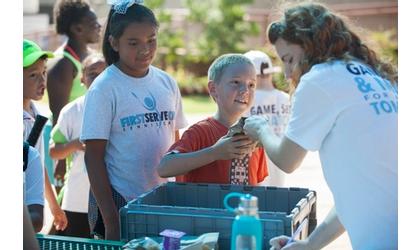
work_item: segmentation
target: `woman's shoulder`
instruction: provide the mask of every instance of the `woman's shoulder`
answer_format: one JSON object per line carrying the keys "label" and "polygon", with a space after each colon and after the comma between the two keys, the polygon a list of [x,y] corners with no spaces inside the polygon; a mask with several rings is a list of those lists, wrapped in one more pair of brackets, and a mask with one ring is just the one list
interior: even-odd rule
{"label": "woman's shoulder", "polygon": [[329,79],[332,77],[338,76],[343,74],[344,73],[343,69],[345,69],[346,61],[342,60],[330,60],[332,61],[328,61],[321,63],[313,65],[310,70],[301,77],[301,81],[310,80],[310,81],[319,80],[323,80]]}

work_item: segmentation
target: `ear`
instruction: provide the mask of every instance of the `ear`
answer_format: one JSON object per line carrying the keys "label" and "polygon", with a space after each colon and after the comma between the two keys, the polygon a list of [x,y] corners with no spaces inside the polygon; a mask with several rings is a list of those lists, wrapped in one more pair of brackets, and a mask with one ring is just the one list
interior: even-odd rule
{"label": "ear", "polygon": [[118,39],[116,39],[111,35],[108,36],[108,40],[110,44],[110,45],[114,51],[118,52]]}
{"label": "ear", "polygon": [[209,80],[208,83],[208,90],[211,97],[216,101],[217,96],[216,85],[216,84],[213,80]]}
{"label": "ear", "polygon": [[70,27],[70,32],[75,35],[80,34],[78,33],[82,32],[82,26],[79,24],[72,24]]}

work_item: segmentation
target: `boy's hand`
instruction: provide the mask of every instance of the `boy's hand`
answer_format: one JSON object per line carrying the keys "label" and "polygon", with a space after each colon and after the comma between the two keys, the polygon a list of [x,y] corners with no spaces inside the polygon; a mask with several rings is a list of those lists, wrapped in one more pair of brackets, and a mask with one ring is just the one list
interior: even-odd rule
{"label": "boy's hand", "polygon": [[232,137],[226,135],[222,137],[212,146],[215,152],[217,160],[228,160],[236,158],[242,158],[251,153],[252,153],[256,146],[256,142],[251,139],[246,135],[236,135]]}
{"label": "boy's hand", "polygon": [[78,150],[82,151],[85,151],[85,144],[80,141],[78,137],[77,139],[75,139],[72,141],[70,142],[74,145],[72,145],[76,152]]}
{"label": "boy's hand", "polygon": [[265,130],[270,128],[269,127],[268,120],[265,118],[261,116],[250,116],[252,117],[248,117],[245,121],[244,129],[244,133],[253,139],[253,140],[258,141],[261,135]]}
{"label": "boy's hand", "polygon": [[65,230],[68,224],[68,221],[65,212],[59,207],[57,207],[51,210],[51,211],[54,218],[53,223],[57,231],[61,231]]}

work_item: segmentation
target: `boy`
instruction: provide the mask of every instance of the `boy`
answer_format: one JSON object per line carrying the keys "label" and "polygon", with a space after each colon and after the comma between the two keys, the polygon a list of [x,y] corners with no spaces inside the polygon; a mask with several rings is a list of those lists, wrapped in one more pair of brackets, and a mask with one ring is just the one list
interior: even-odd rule
{"label": "boy", "polygon": [[264,180],[267,175],[267,166],[263,148],[255,149],[256,143],[244,134],[240,134],[232,136],[228,135],[228,128],[238,121],[245,112],[249,109],[253,102],[256,85],[256,79],[255,70],[251,62],[245,56],[238,54],[226,54],[216,59],[209,68],[208,75],[208,83],[209,93],[215,101],[218,108],[215,115],[193,125],[184,132],[181,139],[173,144],[158,166],[158,172],[161,177],[168,177],[183,175],[184,182],[255,185]]}
{"label": "boy", "polygon": [[[255,68],[257,76],[257,88],[255,94],[255,101],[249,112],[249,115],[262,115],[267,119],[270,126],[278,137],[282,137],[285,130],[290,111],[290,106],[289,95],[275,88],[272,81],[272,74],[281,71],[279,67],[273,67],[270,59],[268,55],[261,51],[251,50],[244,54],[247,58],[251,60]],[[269,176],[259,185],[266,186],[278,186],[276,187],[284,186],[285,173],[281,170],[267,157]]]}
{"label": "boy", "polygon": [[[62,208],[68,217],[69,225],[63,232],[56,233],[59,235],[88,238],[90,238],[90,233],[88,217],[89,181],[84,161],[84,154],[85,146],[79,139],[83,115],[85,95],[80,97],[64,106],[59,115],[57,123],[52,130],[50,144],[50,157],[57,160],[67,158],[68,162],[67,165],[65,185],[59,194],[63,196]],[[83,61],[82,80],[87,89],[88,89],[96,77],[106,68],[106,64],[102,55],[98,54],[91,54]]]}
{"label": "boy", "polygon": [[[39,101],[43,97],[46,86],[46,68],[47,58],[53,58],[53,53],[46,51],[42,51],[38,45],[32,41],[24,39],[23,44],[23,130],[23,139],[26,140],[34,124],[36,115],[39,113],[32,101],[33,100]],[[51,212],[54,217],[54,224],[57,230],[63,230],[67,224],[67,218],[56,201],[54,191],[53,191],[46,171],[44,171],[44,182],[45,196],[48,202]],[[41,162],[44,162],[43,138],[40,136],[35,148],[40,152]]]}

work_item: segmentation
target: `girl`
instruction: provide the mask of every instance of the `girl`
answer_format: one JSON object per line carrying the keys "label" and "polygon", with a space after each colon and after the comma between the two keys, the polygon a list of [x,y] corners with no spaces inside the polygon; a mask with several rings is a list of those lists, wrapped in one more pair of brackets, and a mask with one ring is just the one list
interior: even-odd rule
{"label": "girl", "polygon": [[[82,62],[92,51],[87,44],[98,43],[100,36],[100,30],[101,26],[98,22],[96,15],[89,5],[85,0],[58,0],[54,7],[54,15],[55,27],[57,34],[63,35],[68,38],[63,45],[54,52],[55,58],[51,60],[48,66],[48,83],[47,87],[48,93],[49,107],[52,113],[52,126],[56,125],[60,111],[65,105],[86,93],[86,87],[81,83],[82,71]],[[57,162],[55,170],[55,177],[57,182],[58,190],[60,190],[66,173],[66,163],[63,159]],[[50,131],[51,125],[47,124],[45,131]],[[59,201],[64,193],[60,192]],[[49,140],[49,133],[47,133],[47,143]],[[51,159],[47,158],[47,163],[51,162]]]}
{"label": "girl", "polygon": [[122,4],[114,4],[109,12],[103,43],[103,53],[106,61],[109,66],[93,83],[87,94],[82,128],[81,139],[86,144],[85,160],[91,185],[91,191],[88,215],[92,233],[110,240],[119,240],[119,208],[148,190],[166,181],[158,176],[156,168],[161,158],[178,137],[178,130],[186,126],[186,120],[182,110],[181,95],[176,83],[167,73],[151,65],[156,52],[157,42],[158,23],[152,11],[136,1],[122,1]]}
{"label": "girl", "polygon": [[325,178],[333,194],[335,205],[323,223],[316,228],[306,240],[296,242],[284,247],[288,238],[282,237],[272,239],[273,249],[320,249],[335,239],[347,230],[353,249],[398,249],[397,224],[397,93],[395,87],[397,75],[392,66],[379,60],[373,51],[366,46],[355,33],[350,30],[342,19],[320,4],[303,4],[286,10],[283,19],[270,25],[268,31],[268,39],[274,46],[279,57],[283,61],[285,75],[296,88],[293,98],[291,115],[285,135],[282,139],[272,140],[275,136],[264,119],[256,116],[246,120],[245,130],[248,135],[261,141],[269,156],[279,168],[288,173],[293,172],[300,164],[308,150],[319,152]]}
{"label": "girl", "polygon": [[67,36],[67,41],[55,51],[56,58],[49,63],[48,80],[48,96],[50,109],[53,115],[53,126],[57,121],[59,113],[63,106],[69,102],[85,94],[87,88],[81,83],[82,69],[82,62],[92,51],[88,48],[88,44],[98,42],[100,37],[100,30],[101,26],[98,22],[97,17],[86,1],[82,0],[59,0],[54,7],[54,14],[56,33]]}

